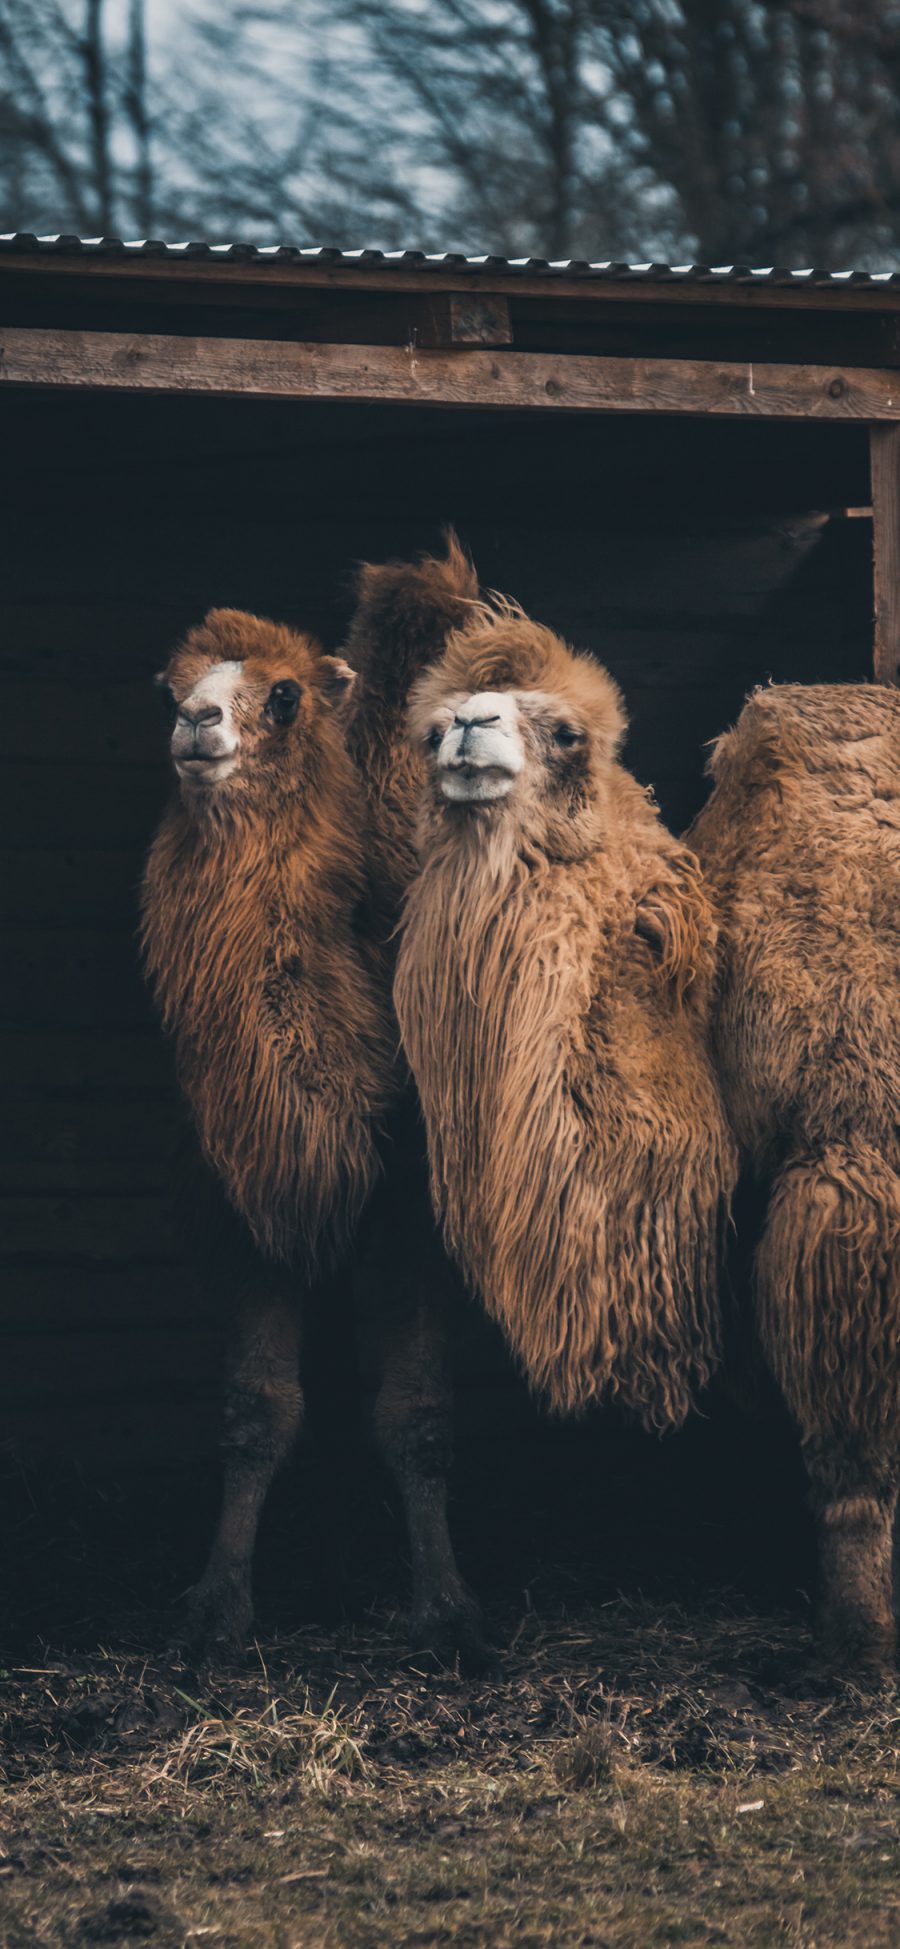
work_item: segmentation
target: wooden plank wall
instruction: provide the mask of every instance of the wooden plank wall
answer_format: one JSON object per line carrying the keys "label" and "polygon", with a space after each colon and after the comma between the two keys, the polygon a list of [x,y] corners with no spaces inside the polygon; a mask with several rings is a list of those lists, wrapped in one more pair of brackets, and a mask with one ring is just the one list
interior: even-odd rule
{"label": "wooden plank wall", "polygon": [[170,1063],[142,989],[134,942],[140,861],[167,789],[162,726],[150,678],[179,632],[214,602],[241,605],[312,627],[337,646],[349,611],[352,562],[432,546],[449,518],[472,548],[482,576],[603,657],[623,686],[634,723],[627,756],[680,827],[702,797],[702,745],[732,718],[755,680],[859,678],[872,668],[871,524],[833,512],[868,499],[864,428],[573,421],[354,408],[5,394],[0,401],[0,454],[7,549],[0,600],[4,972],[0,997],[3,1096],[0,1288],[0,1409],[7,1438],[26,1447],[117,1445],[164,1459],[206,1440],[216,1388],[217,1324],[180,1261],[167,1210],[168,1153],[176,1115]]}

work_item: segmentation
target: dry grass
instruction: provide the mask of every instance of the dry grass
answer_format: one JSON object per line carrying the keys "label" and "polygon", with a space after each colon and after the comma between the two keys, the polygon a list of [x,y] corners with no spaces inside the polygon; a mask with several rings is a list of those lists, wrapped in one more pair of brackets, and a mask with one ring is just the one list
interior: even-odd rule
{"label": "dry grass", "polygon": [[811,1674],[797,1623],[620,1603],[552,1620],[524,1619],[496,1673],[476,1683],[398,1660],[397,1637],[374,1629],[334,1645],[307,1634],[255,1652],[241,1671],[204,1682],[180,1669],[107,1655],[7,1672],[0,1687],[5,1783],[0,1828],[0,1944],[6,1949],[35,1945],[152,1944],[154,1949],[410,1949],[447,1943],[470,1949],[630,1949],[685,1943],[886,1949],[900,1938],[900,1716],[894,1687],[830,1689]]}
{"label": "dry grass", "polygon": [[266,1671],[266,1700],[231,1707],[218,1699],[198,1699],[176,1686],[175,1697],[194,1715],[180,1739],[173,1741],[153,1784],[174,1780],[191,1787],[226,1779],[242,1781],[261,1791],[289,1777],[296,1791],[326,1792],[336,1781],[365,1778],[366,1768],[361,1746],[342,1715],[328,1701],[320,1711],[312,1708],[307,1691],[305,1698],[283,1697],[270,1688]]}

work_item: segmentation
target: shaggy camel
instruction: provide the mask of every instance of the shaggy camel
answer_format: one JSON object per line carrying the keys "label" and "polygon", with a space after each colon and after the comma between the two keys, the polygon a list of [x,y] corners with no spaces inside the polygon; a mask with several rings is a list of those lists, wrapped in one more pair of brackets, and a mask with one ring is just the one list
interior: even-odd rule
{"label": "shaggy camel", "polygon": [[[393,1358],[375,1411],[379,1437],[402,1488],[411,1540],[414,1638],[448,1658],[458,1651],[472,1669],[486,1661],[478,1605],[456,1569],[446,1523],[446,1480],[453,1450],[450,1351],[456,1282],[435,1227],[428,1190],[427,1161],[418,1105],[404,1066],[406,1085],[391,1120],[385,1186],[360,1272],[360,1319],[386,1338]],[[478,592],[474,569],[451,532],[444,557],[361,566],[356,609],[344,648],[357,676],[347,730],[347,744],[366,796],[369,903],[365,931],[378,950],[386,992],[390,994],[402,900],[416,870],[415,821],[424,768],[405,735],[410,684],[442,654],[448,633],[463,620]],[[397,1237],[403,1237],[403,1260],[398,1264]]]}
{"label": "shaggy camel", "polygon": [[762,1348],[800,1432],[819,1536],[821,1642],[826,1653],[878,1666],[893,1652],[892,1537],[900,1459],[900,694],[872,686],[769,687],[750,698],[735,728],[719,740],[710,763],[714,790],[689,835],[720,905],[721,925],[715,1036],[724,1091],[739,1144],[769,1199],[753,1267],[754,1317]]}
{"label": "shaggy camel", "polygon": [[606,1395],[658,1431],[681,1423],[718,1359],[720,1338],[717,1276],[736,1157],[705,1044],[717,931],[695,858],[665,831],[647,795],[616,760],[625,725],[621,696],[604,670],[500,598],[475,609],[413,691],[409,734],[429,764],[419,824],[421,868],[408,897],[394,989],[399,1021],[425,1116],[434,1200],[450,1250],[502,1329],[530,1381],[557,1411],[578,1411]]}
{"label": "shaggy camel", "polygon": [[[310,638],[239,612],[214,610],[175,652],[162,679],[173,714],[171,753],[179,785],[150,852],[142,894],[145,959],[166,1026],[175,1036],[179,1074],[205,1167],[189,1198],[195,1241],[206,1271],[236,1315],[226,1403],[224,1507],[207,1570],[192,1596],[185,1636],[192,1643],[229,1648],[244,1640],[251,1618],[251,1563],[259,1516],[270,1481],[296,1436],[302,1407],[298,1368],[302,1308],[351,1236],[367,1201],[373,1226],[386,1127],[401,1084],[385,969],[360,920],[367,904],[364,797],[344,740],[344,717],[353,674],[343,660],[325,656]],[[375,1328],[382,1371],[377,1423],[410,1520],[420,1635],[443,1610],[455,1570],[441,1501],[421,1438],[432,1396],[420,1376],[414,1318],[392,1291]],[[417,1277],[404,1243],[403,1264],[390,1272],[400,1289]],[[373,1277],[370,1296],[376,1309],[384,1295]]]}

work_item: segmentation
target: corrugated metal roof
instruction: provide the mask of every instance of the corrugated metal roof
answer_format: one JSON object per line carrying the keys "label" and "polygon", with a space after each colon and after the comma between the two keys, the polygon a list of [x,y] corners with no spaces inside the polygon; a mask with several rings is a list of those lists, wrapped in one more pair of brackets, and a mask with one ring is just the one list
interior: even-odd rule
{"label": "corrugated metal roof", "polygon": [[667,284],[734,284],[825,289],[852,286],[875,288],[900,285],[900,271],[865,272],[720,265],[637,263],[575,259],[514,258],[427,252],[415,249],[390,251],[368,248],[347,251],[328,246],[256,245],[245,243],[166,242],[158,240],[125,240],[113,237],[85,238],[64,234],[39,237],[29,233],[0,234],[0,253],[117,258],[189,259],[201,262],[254,262],[301,266],[316,264],[389,274],[392,270],[481,274],[513,279],[517,277]]}

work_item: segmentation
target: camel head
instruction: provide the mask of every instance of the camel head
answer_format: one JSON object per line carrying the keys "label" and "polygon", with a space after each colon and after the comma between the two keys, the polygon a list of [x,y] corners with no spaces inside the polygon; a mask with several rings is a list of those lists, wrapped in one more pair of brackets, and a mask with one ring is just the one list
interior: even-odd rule
{"label": "camel head", "polygon": [[576,654],[550,630],[531,621],[518,607],[500,598],[473,607],[472,616],[450,636],[442,659],[420,678],[412,692],[409,721],[411,738],[426,754],[430,778],[426,818],[437,824],[450,818],[469,832],[494,831],[500,824],[557,856],[574,857],[591,849],[602,832],[609,774],[626,728],[619,690],[605,671],[586,656]]}
{"label": "camel head", "polygon": [[203,623],[189,632],[156,680],[163,692],[171,726],[170,751],[184,806],[198,817],[213,808],[258,806],[297,792],[301,780],[317,770],[331,740],[339,733],[338,719],[355,677],[343,659],[324,655],[311,637],[237,610],[210,610]]}

